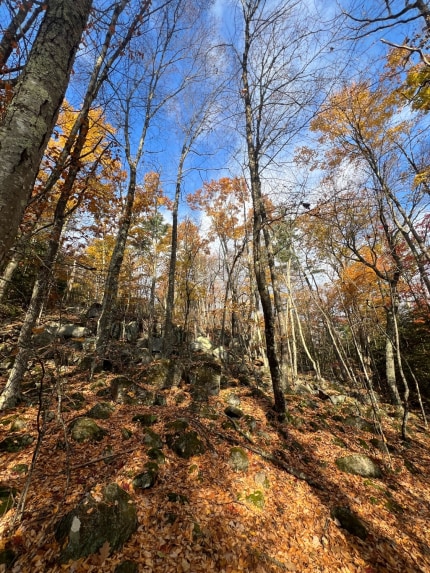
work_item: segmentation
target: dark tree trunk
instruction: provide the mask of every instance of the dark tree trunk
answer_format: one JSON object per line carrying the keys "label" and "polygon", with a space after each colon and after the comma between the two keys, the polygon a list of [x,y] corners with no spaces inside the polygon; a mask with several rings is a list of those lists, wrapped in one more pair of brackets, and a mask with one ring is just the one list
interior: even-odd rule
{"label": "dark tree trunk", "polygon": [[67,87],[75,54],[91,8],[92,0],[50,0],[47,4],[46,12],[30,54],[27,64],[17,85],[13,99],[9,104],[0,128],[0,264],[4,259],[13,243],[36,178],[42,157],[56,121],[59,109]]}

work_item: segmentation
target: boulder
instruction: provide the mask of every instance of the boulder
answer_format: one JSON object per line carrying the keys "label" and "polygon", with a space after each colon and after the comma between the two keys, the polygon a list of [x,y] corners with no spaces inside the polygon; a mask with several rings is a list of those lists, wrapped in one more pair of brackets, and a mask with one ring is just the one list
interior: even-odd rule
{"label": "boulder", "polygon": [[137,405],[153,405],[155,396],[153,392],[148,391],[142,388],[124,376],[119,376],[112,379],[110,385],[110,389],[112,400],[118,404]]}
{"label": "boulder", "polygon": [[163,447],[163,442],[160,436],[155,432],[148,428],[147,427],[143,440],[144,444],[150,448],[152,448],[159,449]]}
{"label": "boulder", "polygon": [[241,418],[245,415],[244,414],[242,410],[234,406],[227,406],[229,407],[225,408],[224,412],[228,417],[233,418]]}
{"label": "boulder", "polygon": [[188,378],[190,382],[190,391],[193,399],[198,402],[204,402],[208,400],[210,396],[214,396],[219,395],[220,390],[221,372],[221,366],[214,362],[204,362],[191,369],[188,374]]}
{"label": "boulder", "polygon": [[188,459],[196,455],[200,455],[206,452],[206,447],[195,431],[190,431],[179,434],[179,436],[173,435],[167,435],[166,438],[168,446],[180,457],[183,458]]}
{"label": "boulder", "polygon": [[349,416],[342,422],[346,425],[359,430],[368,432],[372,433],[376,433],[376,430],[374,424],[358,416]]}
{"label": "boulder", "polygon": [[71,560],[75,561],[81,558],[97,552],[103,547],[108,547],[110,553],[120,548],[129,538],[136,529],[138,524],[136,507],[128,493],[123,490],[114,482],[104,488],[100,502],[90,495],[89,495],[73,510],[61,519],[56,528],[55,538],[61,544],[60,563],[66,563]]}
{"label": "boulder", "polygon": [[148,462],[145,466],[145,471],[136,475],[133,479],[132,484],[135,489],[148,489],[152,488],[155,484],[158,476],[158,467],[157,463],[153,462]]}
{"label": "boulder", "polygon": [[87,413],[87,417],[97,419],[109,419],[111,415],[115,408],[110,404],[105,402],[101,402],[93,406]]}
{"label": "boulder", "polygon": [[132,343],[136,343],[139,335],[139,325],[137,321],[133,320],[126,324],[125,329],[125,337],[127,341],[128,342]]}
{"label": "boulder", "polygon": [[148,365],[146,369],[142,373],[142,377],[141,382],[153,386],[158,390],[167,388],[176,387],[178,386],[182,375],[182,370],[178,365],[176,361],[167,359],[162,359]]}
{"label": "boulder", "polygon": [[381,470],[377,464],[367,456],[362,454],[353,454],[351,455],[336,459],[336,464],[339,469],[344,472],[364,477],[375,478],[381,478],[382,474]]}
{"label": "boulder", "polygon": [[234,446],[230,449],[229,460],[229,464],[235,472],[247,472],[249,465],[249,461],[248,456],[246,452],[243,448]]}
{"label": "boulder", "polygon": [[15,453],[21,451],[32,443],[35,439],[29,434],[24,434],[20,435],[15,435],[9,436],[0,442],[0,452]]}
{"label": "boulder", "polygon": [[196,352],[205,352],[209,353],[212,349],[212,345],[211,341],[207,338],[203,336],[198,336],[195,341],[191,343],[190,347],[191,351]]}
{"label": "boulder", "polygon": [[97,424],[92,418],[85,417],[75,419],[69,426],[70,431],[72,439],[78,442],[91,441],[101,441],[107,433],[107,431],[97,425]]}

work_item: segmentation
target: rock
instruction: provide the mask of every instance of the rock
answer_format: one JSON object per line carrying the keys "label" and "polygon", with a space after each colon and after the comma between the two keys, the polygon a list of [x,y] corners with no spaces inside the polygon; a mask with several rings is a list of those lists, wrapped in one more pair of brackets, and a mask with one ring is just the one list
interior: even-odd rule
{"label": "rock", "polygon": [[75,561],[81,558],[97,552],[104,546],[108,547],[110,553],[120,548],[137,528],[137,514],[136,507],[128,493],[123,490],[115,483],[111,483],[103,489],[101,502],[89,495],[73,510],[61,519],[56,528],[55,538],[61,544],[60,563],[66,563],[71,560]]}
{"label": "rock", "polygon": [[230,449],[229,460],[229,464],[235,472],[245,472],[248,470],[249,464],[248,456],[244,449],[240,447],[236,446]]}
{"label": "rock", "polygon": [[97,404],[90,409],[87,413],[87,417],[97,419],[109,419],[111,415],[115,408],[111,404],[104,402]]}
{"label": "rock", "polygon": [[165,389],[179,386],[182,374],[182,370],[175,360],[163,359],[148,365],[146,369],[142,374],[142,382],[153,386],[157,389]]}
{"label": "rock", "polygon": [[218,395],[220,391],[221,367],[217,362],[205,362],[198,365],[188,372],[188,378],[190,382],[190,390],[193,400],[200,402],[204,402],[208,400],[210,396],[214,396]]}
{"label": "rock", "polygon": [[238,419],[243,417],[244,415],[243,411],[236,407],[232,406],[227,406],[229,407],[225,408],[224,412],[228,417],[232,418],[236,418]]}
{"label": "rock", "polygon": [[331,395],[330,398],[329,397],[331,403],[336,406],[344,403],[348,396],[340,394],[338,395]]}
{"label": "rock", "polygon": [[21,418],[18,417],[13,420],[11,425],[10,427],[10,431],[15,432],[17,432],[25,428],[27,424],[26,425],[26,421],[22,418]]}
{"label": "rock", "polygon": [[177,436],[167,435],[166,438],[168,445],[179,457],[188,459],[196,455],[200,455],[205,453],[206,449],[205,445],[200,439],[196,431],[188,431]]}
{"label": "rock", "polygon": [[183,505],[190,502],[187,496],[173,492],[169,492],[167,495],[168,500],[171,502],[175,503],[179,503]]}
{"label": "rock", "polygon": [[16,497],[18,493],[16,489],[12,487],[5,485],[0,485],[0,516],[2,516],[13,507]]}
{"label": "rock", "polygon": [[344,472],[364,477],[377,478],[381,478],[382,474],[381,470],[377,464],[367,456],[362,454],[354,454],[348,456],[336,459],[336,464],[339,469]]}
{"label": "rock", "polygon": [[107,431],[97,425],[93,419],[85,417],[74,420],[69,427],[71,434],[72,439],[78,442],[91,441],[101,441],[107,433]]}
{"label": "rock", "polygon": [[250,494],[245,497],[246,501],[251,504],[255,507],[259,509],[263,509],[265,504],[264,495],[262,491],[258,490]]}
{"label": "rock", "polygon": [[268,479],[267,474],[263,471],[258,471],[254,476],[254,482],[255,482],[257,486],[267,489],[270,487],[270,483]]}
{"label": "rock", "polygon": [[0,442],[0,452],[16,453],[22,450],[32,443],[35,439],[29,434],[25,434],[21,435],[17,435],[9,436]]}
{"label": "rock", "polygon": [[376,433],[375,425],[362,418],[357,416],[349,416],[342,422],[346,425],[359,430],[368,432],[372,433]]}
{"label": "rock", "polygon": [[64,338],[85,338],[89,333],[85,327],[73,324],[64,324],[59,327],[55,332],[56,336],[60,336]]}
{"label": "rock", "polygon": [[133,487],[136,489],[148,489],[152,488],[155,484],[157,480],[158,474],[158,467],[157,463],[153,462],[148,462],[145,466],[145,471],[135,476],[132,482]]}
{"label": "rock", "polygon": [[138,414],[134,416],[133,415],[132,421],[140,423],[141,425],[146,427],[150,426],[154,424],[158,421],[158,417],[156,415],[152,414]]}
{"label": "rock", "polygon": [[166,430],[169,432],[175,434],[173,435],[178,435],[185,432],[185,431],[189,426],[189,424],[187,420],[182,419],[178,419],[167,423],[166,426]]}
{"label": "rock", "polygon": [[148,457],[159,465],[165,464],[166,458],[163,452],[158,448],[150,448],[147,452]]}
{"label": "rock", "polygon": [[138,565],[136,562],[130,561],[124,561],[116,566],[114,572],[115,573],[138,573],[139,569],[138,570]]}
{"label": "rock", "polygon": [[163,442],[160,436],[159,435],[148,428],[147,430],[146,428],[145,434],[143,440],[144,444],[150,448],[155,448],[159,449],[163,447]]}
{"label": "rock", "polygon": [[129,322],[125,327],[125,337],[128,342],[132,343],[136,343],[138,338],[139,332],[139,326],[138,322],[134,320],[134,321]]}
{"label": "rock", "polygon": [[123,440],[127,440],[131,438],[133,434],[133,432],[127,428],[123,427],[122,429],[121,427],[121,435]]}
{"label": "rock", "polygon": [[257,427],[257,421],[253,416],[246,414],[243,418],[244,423],[245,423],[248,428],[249,432],[253,433],[256,431]]}
{"label": "rock", "polygon": [[339,522],[341,527],[345,529],[350,533],[355,536],[359,537],[360,539],[365,540],[368,533],[366,528],[359,518],[354,514],[353,514],[349,508],[337,506],[331,509],[331,517]]}
{"label": "rock", "polygon": [[239,396],[238,396],[235,394],[230,394],[227,398],[227,403],[229,406],[238,407],[240,406],[241,402]]}
{"label": "rock", "polygon": [[123,376],[119,376],[112,379],[110,385],[110,390],[113,401],[119,404],[134,405],[153,405],[155,397],[154,393],[146,390],[127,378]]}
{"label": "rock", "polygon": [[379,438],[374,437],[376,438],[371,438],[369,442],[374,448],[386,454],[390,453],[389,452],[389,448],[385,441]]}
{"label": "rock", "polygon": [[195,341],[191,343],[190,347],[191,351],[196,352],[210,352],[212,349],[212,345],[211,341],[207,338],[203,336],[198,336]]}

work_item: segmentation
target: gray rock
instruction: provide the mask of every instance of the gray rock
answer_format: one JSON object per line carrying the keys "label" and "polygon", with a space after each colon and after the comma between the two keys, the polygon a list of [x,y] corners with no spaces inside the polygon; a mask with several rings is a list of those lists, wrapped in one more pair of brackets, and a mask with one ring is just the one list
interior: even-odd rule
{"label": "gray rock", "polygon": [[167,435],[166,438],[168,445],[179,457],[188,459],[194,456],[203,454],[207,449],[195,431],[188,431],[177,436]]}
{"label": "gray rock", "polygon": [[332,519],[335,519],[341,524],[339,525],[353,535],[359,537],[360,539],[365,540],[368,533],[366,528],[359,518],[354,514],[353,514],[349,508],[337,506],[331,509],[331,515]]}
{"label": "gray rock", "polygon": [[60,563],[66,563],[71,560],[76,560],[97,552],[107,543],[111,553],[120,548],[137,528],[137,513],[135,505],[130,496],[115,483],[111,483],[103,489],[102,500],[97,502],[90,494],[78,506],[64,517],[58,524],[56,528],[56,539],[62,546],[60,557]]}
{"label": "gray rock", "polygon": [[245,450],[241,447],[235,446],[230,449],[229,460],[229,464],[235,472],[247,472],[249,465],[249,461],[248,456]]}
{"label": "gray rock", "polygon": [[160,436],[155,432],[148,428],[147,427],[143,440],[144,444],[150,448],[154,448],[158,449],[163,447],[163,442]]}
{"label": "gray rock", "polygon": [[227,403],[229,406],[238,407],[240,406],[241,402],[239,396],[238,396],[235,394],[230,394],[227,398]]}
{"label": "gray rock", "polygon": [[107,433],[107,431],[97,425],[93,419],[85,417],[74,420],[69,427],[71,434],[72,439],[78,442],[91,441],[101,441]]}
{"label": "gray rock", "polygon": [[86,413],[87,417],[97,419],[109,419],[111,415],[115,408],[111,404],[104,402],[95,405]]}
{"label": "gray rock", "polygon": [[368,432],[372,433],[376,433],[375,425],[363,418],[356,416],[349,416],[342,422],[346,425],[359,430]]}
{"label": "gray rock", "polygon": [[338,395],[331,395],[330,398],[329,397],[331,403],[336,406],[344,403],[348,396],[340,394]]}
{"label": "gray rock", "polygon": [[157,389],[164,389],[178,386],[181,379],[182,370],[175,361],[167,359],[162,359],[148,365],[144,372],[142,372],[142,378],[141,382],[153,386]]}
{"label": "gray rock", "polygon": [[190,383],[190,391],[193,399],[198,402],[204,402],[208,400],[210,396],[214,396],[219,395],[220,390],[221,370],[221,366],[214,362],[204,362],[189,371],[188,376]]}
{"label": "gray rock", "polygon": [[145,466],[145,471],[137,475],[133,479],[132,484],[135,489],[148,489],[152,488],[155,484],[157,480],[158,474],[158,467],[157,463],[153,462],[148,462]]}
{"label": "gray rock", "polygon": [[119,376],[112,379],[110,385],[110,389],[112,400],[119,404],[134,405],[153,405],[155,397],[154,393],[146,390],[142,388],[130,380],[123,376]]}
{"label": "gray rock", "polygon": [[22,450],[31,444],[35,439],[29,434],[23,434],[21,435],[17,435],[9,436],[0,442],[0,452],[16,453]]}
{"label": "gray rock", "polygon": [[381,478],[382,474],[381,470],[377,464],[367,456],[362,454],[355,454],[336,459],[336,464],[339,469],[344,472],[364,477],[377,478]]}
{"label": "gray rock", "polygon": [[229,407],[225,408],[224,412],[228,417],[233,418],[242,418],[244,415],[243,411],[238,408],[234,406],[227,406]]}
{"label": "gray rock", "polygon": [[59,326],[57,330],[52,332],[57,336],[60,336],[64,338],[85,338],[89,334],[88,330],[84,327],[79,325],[71,324],[65,324],[60,326]]}
{"label": "gray rock", "polygon": [[190,348],[193,352],[210,352],[212,349],[212,345],[211,341],[207,338],[203,336],[198,336],[195,341],[191,343]]}
{"label": "gray rock", "polygon": [[27,424],[26,425],[26,421],[22,418],[16,417],[12,422],[10,429],[10,431],[15,432],[17,432],[25,428]]}
{"label": "gray rock", "polygon": [[152,414],[138,414],[134,416],[133,415],[132,421],[140,423],[141,425],[146,427],[150,426],[154,424],[158,421],[158,417],[156,415]]}

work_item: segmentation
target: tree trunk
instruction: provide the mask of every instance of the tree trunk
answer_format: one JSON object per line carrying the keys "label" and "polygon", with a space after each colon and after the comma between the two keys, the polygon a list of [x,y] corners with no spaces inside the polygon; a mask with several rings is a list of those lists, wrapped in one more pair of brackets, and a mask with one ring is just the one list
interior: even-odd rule
{"label": "tree trunk", "polygon": [[8,106],[0,128],[0,265],[12,246],[24,211],[32,191],[42,157],[56,121],[59,109],[67,87],[75,54],[91,8],[92,0],[50,0],[47,4],[46,13],[31,51],[27,64],[17,85],[13,99]]}
{"label": "tree trunk", "polygon": [[248,59],[251,39],[250,32],[250,26],[251,14],[245,14],[244,49],[241,61],[244,108],[248,165],[250,180],[251,194],[253,206],[253,255],[255,276],[264,319],[266,349],[274,395],[274,410],[280,413],[284,413],[286,409],[285,399],[282,387],[282,378],[275,336],[275,314],[266,277],[267,255],[266,245],[262,240],[264,228],[267,223],[267,216],[262,195],[259,167],[259,154],[258,143],[254,139],[255,135],[253,127],[253,114],[248,77]]}
{"label": "tree trunk", "polygon": [[66,219],[67,204],[77,175],[80,169],[80,158],[86,139],[88,131],[88,121],[82,127],[72,155],[72,161],[61,192],[55,211],[53,225],[50,233],[48,249],[40,268],[33,288],[31,300],[18,339],[18,353],[7,383],[0,397],[0,410],[14,407],[20,398],[20,391],[22,379],[26,371],[31,353],[31,342],[32,332],[40,313],[49,288],[53,270],[60,244],[61,237]]}
{"label": "tree trunk", "polygon": [[130,227],[136,187],[137,165],[129,161],[129,168],[130,176],[126,200],[122,213],[115,245],[110,262],[105,283],[101,314],[98,321],[96,345],[96,359],[102,359],[105,355],[112,325],[114,307],[117,299],[119,278],[120,273],[125,251],[126,244]]}

